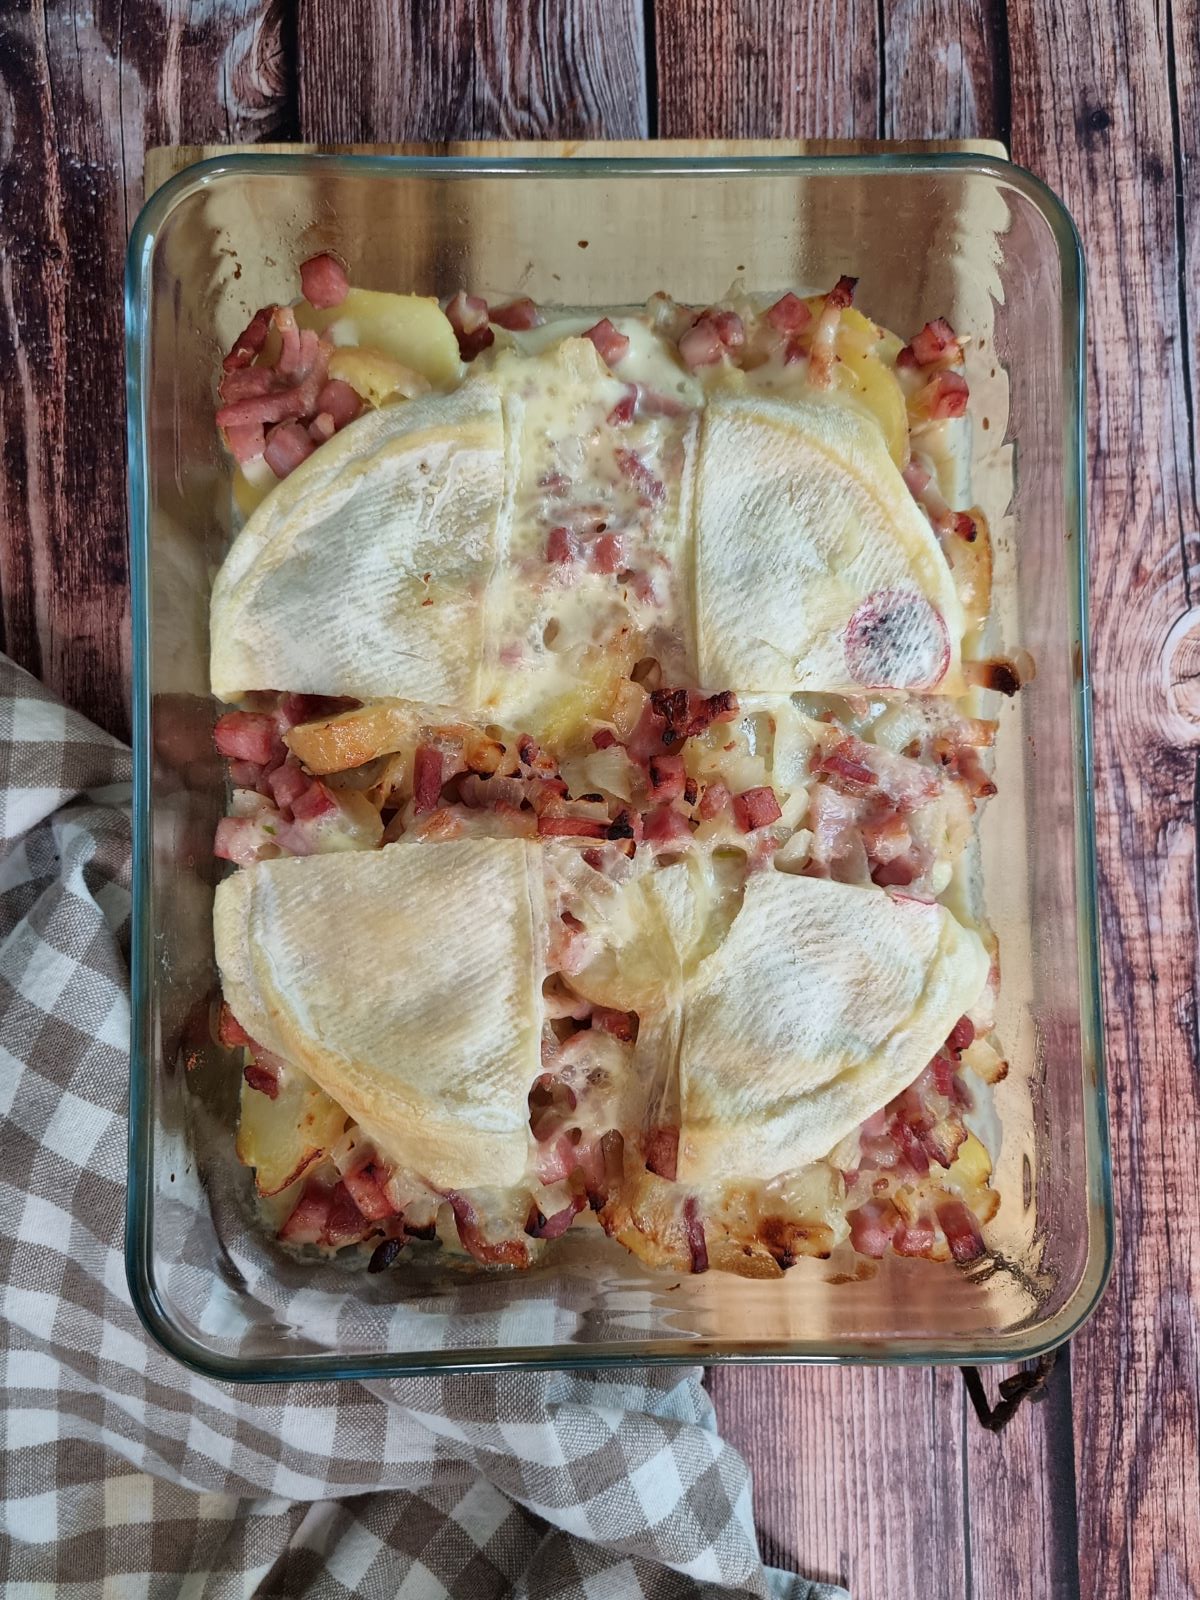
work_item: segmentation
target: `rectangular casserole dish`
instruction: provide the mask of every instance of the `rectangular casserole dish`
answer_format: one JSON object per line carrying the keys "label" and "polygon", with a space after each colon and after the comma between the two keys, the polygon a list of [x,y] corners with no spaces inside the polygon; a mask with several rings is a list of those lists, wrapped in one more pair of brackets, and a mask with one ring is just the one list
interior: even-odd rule
{"label": "rectangular casserole dish", "polygon": [[[134,599],[135,843],[128,1273],[134,1301],[154,1337],[183,1361],[216,1377],[257,1381],[384,1376],[433,1370],[761,1360],[968,1362],[1023,1359],[1066,1338],[1096,1304],[1110,1266],[1112,1225],[1100,1025],[1087,673],[1082,400],[1083,280],[1078,236],[1060,202],[1032,176],[1002,161],[975,155],[646,159],[521,159],[236,155],[190,167],[149,200],[132,233],[127,276],[129,435]],[[868,1263],[842,1247],[830,1260],[801,1259],[780,1281],[651,1274],[597,1231],[572,1232],[525,1274],[419,1260],[376,1278],[338,1264],[299,1263],[263,1239],[254,1274],[234,1264],[229,1237],[254,1229],[251,1174],[233,1156],[238,1086],[209,1029],[217,982],[212,952],[213,828],[224,807],[224,773],[211,741],[207,622],[210,584],[232,534],[231,468],[211,419],[219,359],[257,306],[294,295],[295,264],[321,249],[340,253],[361,285],[445,296],[464,286],[528,294],[540,303],[607,307],[642,302],[655,288],[704,304],[740,278],[751,291],[824,286],[845,271],[860,276],[858,303],[887,326],[909,332],[940,313],[972,338],[966,357],[975,420],[973,493],[994,531],[996,642],[1031,653],[1037,676],[1000,714],[996,775],[1000,792],[981,824],[985,898],[1003,960],[998,1028],[1011,1068],[996,1097],[1004,1132],[995,1180],[1002,1206],[986,1232],[988,1255],[966,1268],[892,1257]]]}

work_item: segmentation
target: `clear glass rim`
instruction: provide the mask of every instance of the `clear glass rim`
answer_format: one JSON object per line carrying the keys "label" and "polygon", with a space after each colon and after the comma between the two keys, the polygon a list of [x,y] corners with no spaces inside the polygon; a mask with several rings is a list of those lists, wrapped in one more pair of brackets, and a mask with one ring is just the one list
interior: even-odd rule
{"label": "clear glass rim", "polygon": [[[129,1145],[125,1254],[131,1301],[151,1337],[185,1366],[214,1380],[253,1383],[381,1378],[470,1371],[564,1370],[700,1364],[977,1365],[1026,1361],[1068,1340],[1094,1312],[1112,1274],[1114,1225],[1100,975],[1089,652],[1085,466],[1085,260],[1075,221],[1052,189],[1024,167],[977,153],[930,152],[862,155],[529,157],[236,153],[195,162],[168,180],[144,204],[131,231],[125,274],[127,429],[133,622],[133,821]],[[341,1357],[335,1353],[241,1361],[206,1346],[175,1324],[153,1278],[153,1052],[149,1029],[154,939],[150,919],[151,857],[150,511],[144,404],[149,354],[147,331],[153,252],[159,231],[176,207],[197,190],[246,175],[295,176],[331,168],[375,178],[421,177],[579,178],[730,175],[827,177],[976,174],[1013,186],[1041,213],[1056,242],[1060,259],[1064,417],[1063,533],[1075,543],[1070,619],[1079,665],[1073,696],[1076,868],[1082,1065],[1090,1080],[1083,1095],[1089,1212],[1100,1227],[1079,1282],[1053,1319],[995,1337],[988,1345],[881,1340],[856,1346],[826,1341],[746,1345],[743,1341],[653,1340],[610,1346],[543,1346],[511,1351],[489,1348]]]}

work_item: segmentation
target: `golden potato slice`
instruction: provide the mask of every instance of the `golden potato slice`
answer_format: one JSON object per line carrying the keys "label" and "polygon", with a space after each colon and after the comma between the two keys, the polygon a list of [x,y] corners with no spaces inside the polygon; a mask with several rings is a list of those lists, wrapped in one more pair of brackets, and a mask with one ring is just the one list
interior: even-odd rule
{"label": "golden potato slice", "polygon": [[320,1160],[340,1137],[346,1122],[346,1112],[305,1075],[293,1069],[281,1084],[275,1100],[242,1081],[236,1153],[242,1163],[255,1169],[256,1190],[264,1197],[276,1194],[289,1186]]}
{"label": "golden potato slice", "polygon": [[880,424],[891,458],[902,471],[909,459],[908,415],[904,395],[892,369],[901,344],[897,337],[880,329],[851,307],[843,310],[837,340],[837,352],[840,358],[836,371],[838,386],[871,413]]}
{"label": "golden potato slice", "polygon": [[404,702],[378,701],[335,716],[296,725],[285,734],[285,740],[294,755],[313,774],[319,776],[360,766],[380,755],[399,750],[415,742],[420,726],[415,708]]}
{"label": "golden potato slice", "polygon": [[413,398],[430,390],[430,381],[420,373],[372,347],[340,347],[330,358],[328,372],[330,378],[346,382],[367,402],[377,408],[394,401]]}
{"label": "golden potato slice", "polygon": [[336,307],[319,310],[302,301],[295,309],[297,324],[327,334],[338,347],[366,347],[426,378],[435,389],[455,386],[463,372],[455,332],[435,298],[351,288],[344,301]]}

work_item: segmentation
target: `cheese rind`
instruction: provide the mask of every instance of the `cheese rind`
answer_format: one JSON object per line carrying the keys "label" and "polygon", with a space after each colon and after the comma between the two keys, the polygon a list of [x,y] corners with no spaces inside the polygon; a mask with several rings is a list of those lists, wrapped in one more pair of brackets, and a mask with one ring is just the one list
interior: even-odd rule
{"label": "cheese rind", "polygon": [[216,951],[226,1002],[255,1040],[303,1069],[359,1122],[374,1131],[387,1157],[439,1188],[517,1184],[526,1172],[530,1149],[528,1092],[540,1069],[541,986],[545,920],[535,848],[522,840],[461,840],[432,845],[397,843],[379,852],[274,860],[251,865],[218,885],[214,916]]}
{"label": "cheese rind", "polygon": [[708,686],[734,685],[740,692],[861,692],[864,688],[956,690],[959,686],[963,615],[951,572],[927,520],[909,493],[873,421],[838,401],[787,399],[717,392],[707,402],[691,467],[692,573],[691,639],[698,680]]}
{"label": "cheese rind", "polygon": [[449,395],[433,395],[370,413],[327,443],[274,489],[242,529],[215,581],[211,609],[211,678],[214,695],[226,699],[265,689],[356,697],[389,696],[473,710],[479,703],[485,627],[484,599],[506,538],[500,518],[505,499],[503,430],[499,389],[483,374]]}
{"label": "cheese rind", "polygon": [[764,869],[748,878],[743,905],[723,943],[702,963],[683,997],[679,1051],[681,1122],[679,1177],[682,1183],[702,1184],[725,1179],[768,1179],[823,1158],[842,1137],[912,1081],[945,1041],[956,1020],[971,1008],[988,980],[989,960],[979,936],[958,924],[943,906],[871,890]]}

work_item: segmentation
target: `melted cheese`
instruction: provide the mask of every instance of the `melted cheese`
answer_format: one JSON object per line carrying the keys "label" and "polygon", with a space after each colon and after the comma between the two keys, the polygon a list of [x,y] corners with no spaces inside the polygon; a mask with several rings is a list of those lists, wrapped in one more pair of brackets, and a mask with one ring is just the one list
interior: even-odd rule
{"label": "melted cheese", "polygon": [[681,1117],[679,1178],[687,1184],[723,1178],[770,1178],[822,1158],[843,1136],[915,1078],[986,984],[990,961],[978,936],[965,930],[939,905],[767,870],[749,877],[741,911],[718,949],[702,964],[684,999],[679,1050]]}
{"label": "melted cheese", "polygon": [[267,861],[245,869],[218,885],[214,915],[216,949],[226,1000],[251,1036],[302,1069],[369,1131],[392,1160],[439,1188],[471,1186],[483,1175],[500,1186],[522,1180],[530,1154],[528,1091],[540,1070],[541,990],[545,911],[540,895],[541,869],[530,870],[536,848],[517,840],[465,840],[430,846],[400,843],[378,852]]}
{"label": "melted cheese", "polygon": [[214,695],[228,700],[260,688],[368,697],[391,696],[470,707],[479,701],[485,627],[483,600],[502,546],[500,513],[504,503],[504,452],[499,389],[483,375],[449,395],[434,395],[365,415],[309,458],[268,496],[240,533],[214,583],[211,608],[211,676]]}
{"label": "melted cheese", "polygon": [[854,693],[866,688],[957,688],[964,619],[950,569],[926,519],[912,500],[874,424],[846,406],[825,401],[785,402],[738,395],[713,395],[704,413],[693,471],[693,608],[690,620],[699,681],[753,691],[819,690]]}
{"label": "melted cheese", "polygon": [[[459,389],[365,415],[309,459],[252,516],[217,579],[212,604],[212,687],[227,699],[261,687],[392,700],[401,719],[449,706],[455,715],[527,729],[554,745],[608,713],[606,698],[641,653],[657,657],[669,682],[738,690],[742,707],[736,751],[728,725],[687,741],[688,773],[739,790],[769,783],[783,806],[782,830],[804,821],[814,752],[830,732],[787,698],[930,688],[957,691],[964,619],[951,569],[889,455],[877,418],[851,394],[813,395],[799,365],[685,372],[674,345],[637,316],[612,318],[631,343],[615,375],[581,334],[597,320],[592,313],[498,339]],[[984,988],[989,961],[981,941],[941,906],[766,869],[746,875],[746,842],[727,811],[701,827],[683,859],[659,866],[643,851],[620,882],[590,868],[577,846],[488,838],[392,846],[377,854],[260,863],[219,886],[214,923],[225,995],[244,1027],[343,1105],[392,1164],[439,1190],[489,1188],[521,1226],[536,1160],[526,1096],[541,1070],[542,985],[550,924],[565,910],[582,926],[589,958],[570,983],[592,1003],[639,1013],[636,1048],[594,1031],[574,1035],[555,1069],[575,1090],[584,1133],[680,1125],[679,1180],[704,1196],[741,1248],[729,1185],[769,1185],[792,1211],[824,1212],[831,1238],[845,1229],[819,1159],[917,1074]],[[923,438],[949,499],[964,503],[966,426],[928,427]],[[969,821],[941,807],[912,821],[939,856],[959,847]],[[618,427],[608,419],[632,382],[671,403]],[[548,557],[550,532],[565,524],[584,556],[567,566]],[[620,568],[605,572],[590,554],[603,535],[620,535]],[[352,344],[362,330],[345,316],[329,332]],[[610,754],[588,750],[574,759],[586,776]],[[907,743],[900,700],[894,744]]]}
{"label": "melted cheese", "polygon": [[[896,470],[875,421],[836,399],[769,399],[750,392],[753,378],[715,368],[705,389],[682,373],[659,335],[633,318],[619,320],[632,345],[614,377],[588,340],[564,333],[562,322],[523,336],[533,354],[500,346],[459,389],[368,413],[323,447],[268,496],[236,541],[213,589],[212,688],[225,699],[282,684],[302,692],[409,698],[515,724],[547,724],[550,738],[570,716],[604,716],[604,694],[641,654],[654,654],[672,680],[753,692],[956,686],[963,619],[950,568]],[[607,420],[635,374],[654,374],[672,362],[680,402],[704,408],[615,425]],[[576,559],[556,561],[548,551],[556,529],[565,529]]]}

